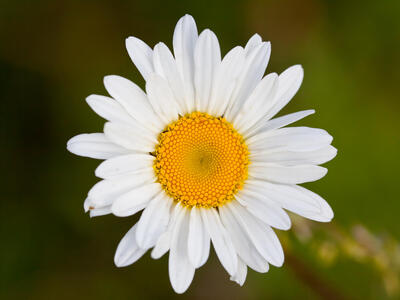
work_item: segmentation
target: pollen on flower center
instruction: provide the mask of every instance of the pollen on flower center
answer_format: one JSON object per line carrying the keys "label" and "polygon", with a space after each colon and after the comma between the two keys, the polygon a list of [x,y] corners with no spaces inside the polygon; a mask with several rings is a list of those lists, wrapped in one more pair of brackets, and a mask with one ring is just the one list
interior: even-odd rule
{"label": "pollen on flower center", "polygon": [[154,169],[159,182],[167,193],[177,201],[187,206],[212,207],[218,207],[231,200],[236,192],[241,189],[248,175],[249,154],[248,149],[241,135],[222,117],[214,117],[205,113],[193,112],[168,125],[158,138],[159,143],[156,147],[154,154],[156,158],[154,164]]}

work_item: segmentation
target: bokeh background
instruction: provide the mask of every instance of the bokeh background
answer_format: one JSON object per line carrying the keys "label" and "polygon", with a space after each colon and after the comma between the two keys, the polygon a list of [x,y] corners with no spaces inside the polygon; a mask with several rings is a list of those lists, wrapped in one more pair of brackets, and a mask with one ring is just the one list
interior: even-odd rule
{"label": "bokeh background", "polygon": [[[159,0],[101,1],[0,0],[1,161],[1,273],[0,299],[7,299],[346,299],[399,299],[400,241],[399,211],[400,129],[400,0],[332,1],[305,0],[299,1],[228,0],[176,1]],[[286,252],[286,262],[282,268],[272,267],[266,275],[250,271],[245,285],[241,288],[231,281],[213,254],[208,263],[198,271],[188,292],[179,296],[173,292],[168,279],[167,256],[155,262],[148,254],[132,266],[118,270],[113,263],[113,255],[119,240],[136,221],[138,217],[118,218],[111,215],[91,219],[83,212],[83,201],[88,190],[96,181],[94,170],[99,161],[74,156],[66,151],[66,141],[77,133],[102,131],[103,120],[94,114],[85,103],[85,97],[91,93],[106,94],[101,78],[106,75],[118,73],[144,86],[143,80],[131,62],[125,50],[124,39],[133,34],[153,46],[161,40],[171,46],[172,34],[176,21],[187,12],[193,15],[200,30],[210,28],[218,35],[223,53],[238,44],[243,45],[255,31],[272,43],[272,55],[268,70],[281,72],[288,66],[299,63],[305,68],[305,80],[298,94],[282,113],[312,108],[318,112],[298,124],[327,129],[334,137],[334,144],[339,150],[338,156],[327,164],[330,173],[322,180],[306,185],[328,200],[335,212],[334,221],[328,225],[297,220],[292,231],[279,233]]]}

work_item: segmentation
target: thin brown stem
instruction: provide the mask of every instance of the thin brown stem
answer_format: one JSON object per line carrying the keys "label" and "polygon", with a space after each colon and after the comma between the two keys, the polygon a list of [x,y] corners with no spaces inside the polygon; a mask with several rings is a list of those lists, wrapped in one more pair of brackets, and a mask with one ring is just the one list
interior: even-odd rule
{"label": "thin brown stem", "polygon": [[286,261],[286,265],[291,269],[294,274],[303,284],[307,286],[316,294],[322,299],[333,300],[348,300],[349,298],[344,296],[341,292],[336,289],[322,278],[316,274],[303,262],[298,258],[293,255],[288,251],[285,253]]}

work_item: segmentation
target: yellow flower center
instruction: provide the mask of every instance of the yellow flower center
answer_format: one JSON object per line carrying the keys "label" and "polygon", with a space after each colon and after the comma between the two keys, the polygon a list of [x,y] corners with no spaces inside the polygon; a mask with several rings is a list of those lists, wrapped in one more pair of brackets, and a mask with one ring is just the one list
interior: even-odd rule
{"label": "yellow flower center", "polygon": [[167,193],[177,201],[187,206],[212,207],[218,207],[233,199],[234,194],[242,187],[248,175],[249,153],[243,138],[224,117],[214,117],[205,113],[193,112],[168,125],[158,138],[159,142],[153,154],[156,158],[154,164],[154,169],[159,182]]}

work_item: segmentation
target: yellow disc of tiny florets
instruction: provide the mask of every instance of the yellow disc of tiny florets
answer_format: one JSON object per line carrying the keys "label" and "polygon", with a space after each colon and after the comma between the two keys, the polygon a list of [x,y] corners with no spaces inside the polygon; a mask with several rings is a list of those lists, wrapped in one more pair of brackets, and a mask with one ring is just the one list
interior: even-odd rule
{"label": "yellow disc of tiny florets", "polygon": [[156,147],[154,154],[156,158],[154,164],[154,169],[159,182],[167,193],[177,201],[187,206],[212,207],[218,207],[231,200],[236,192],[241,189],[248,175],[249,153],[243,138],[224,117],[212,117],[206,113],[194,112],[182,117],[168,125],[158,138],[159,143]]}

